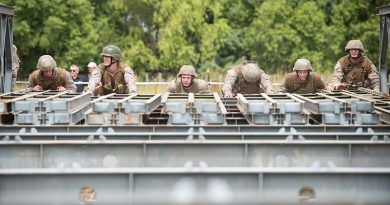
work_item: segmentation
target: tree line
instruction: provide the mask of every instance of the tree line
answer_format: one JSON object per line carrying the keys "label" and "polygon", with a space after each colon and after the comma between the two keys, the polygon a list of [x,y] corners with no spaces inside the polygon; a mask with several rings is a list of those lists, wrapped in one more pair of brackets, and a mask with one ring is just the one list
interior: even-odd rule
{"label": "tree line", "polygon": [[105,45],[114,44],[121,48],[123,61],[131,66],[138,76],[138,80],[143,80],[146,72],[151,78],[161,71],[165,76],[175,75],[182,64],[192,64],[203,77],[208,70],[212,80],[223,73],[233,65],[249,59],[257,61],[263,70],[270,74],[290,72],[297,58],[306,58],[310,60],[315,70],[322,73],[331,72],[338,58],[345,55],[344,48],[349,39],[360,39],[364,44],[366,54],[377,64],[379,49],[379,19],[377,7],[387,5],[388,1],[380,0],[363,1],[359,0],[112,0],[108,1],[96,0],[5,0],[4,4],[14,6],[13,31],[13,39],[22,62],[18,77],[26,79],[35,68],[38,58],[44,54],[52,55],[60,67],[67,68],[72,64],[78,64],[86,73],[86,66],[89,61],[101,62],[100,52]]}

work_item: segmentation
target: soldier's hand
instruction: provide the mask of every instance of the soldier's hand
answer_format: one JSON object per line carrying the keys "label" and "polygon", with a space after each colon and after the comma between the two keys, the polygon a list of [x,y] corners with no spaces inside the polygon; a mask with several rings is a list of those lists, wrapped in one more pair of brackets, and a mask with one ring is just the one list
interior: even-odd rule
{"label": "soldier's hand", "polygon": [[327,86],[326,91],[328,92],[332,92],[334,90],[334,86],[331,84]]}
{"label": "soldier's hand", "polygon": [[347,88],[349,86],[345,83],[341,83],[337,85],[335,85],[335,90],[343,90]]}
{"label": "soldier's hand", "polygon": [[66,90],[66,88],[62,86],[58,86],[57,88],[58,89],[56,90],[61,92]]}
{"label": "soldier's hand", "polygon": [[225,97],[226,97],[230,98],[234,96],[232,92],[226,92],[224,96]]}
{"label": "soldier's hand", "polygon": [[32,90],[35,91],[42,91],[42,87],[38,85],[37,85],[35,86],[34,86]]}
{"label": "soldier's hand", "polygon": [[121,92],[125,89],[125,85],[121,84],[120,84],[112,91],[117,92]]}

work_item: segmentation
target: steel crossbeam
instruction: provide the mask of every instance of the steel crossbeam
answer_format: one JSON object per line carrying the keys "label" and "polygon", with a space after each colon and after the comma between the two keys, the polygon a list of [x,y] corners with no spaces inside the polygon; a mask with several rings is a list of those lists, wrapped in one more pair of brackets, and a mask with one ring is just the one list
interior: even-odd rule
{"label": "steel crossbeam", "polygon": [[225,124],[225,116],[227,112],[222,101],[217,93],[209,94],[195,94],[191,93],[185,94],[180,94],[166,93],[163,101],[164,107],[163,112],[169,115],[168,123],[173,124],[184,124],[188,125],[197,124]]}
{"label": "steel crossbeam", "polygon": [[379,117],[381,121],[387,124],[390,124],[390,98],[382,93],[373,91],[368,89],[359,88],[359,90],[354,92],[350,91],[343,91],[343,93],[352,97],[372,102],[375,106],[375,110],[379,113]]}
{"label": "steel crossbeam", "polygon": [[297,98],[290,94],[272,95],[263,94],[250,95],[246,95],[238,94],[238,106],[241,110],[246,116],[252,124],[267,124],[271,125],[282,124],[286,125],[295,124],[308,124],[308,113],[303,110],[303,101]]}
{"label": "steel crossbeam", "polygon": [[92,125],[120,125],[139,124],[143,124],[143,118],[148,115],[160,105],[161,101],[161,94],[153,95],[129,94],[114,94],[103,96],[99,98],[92,101],[92,110],[86,114],[86,123]]}
{"label": "steel crossbeam", "polygon": [[211,140],[204,141],[194,140],[110,140],[103,141],[100,139],[92,140],[85,138],[81,140],[29,140],[25,138],[22,143],[15,143],[11,141],[0,141],[0,169],[11,168],[71,168],[76,165],[85,168],[114,168],[137,167],[183,167],[186,163],[205,164],[210,167],[332,167],[390,167],[390,159],[386,157],[390,155],[390,143],[382,141],[358,140],[345,140],[341,141],[333,140],[308,140],[301,142],[282,140]]}
{"label": "steel crossbeam", "polygon": [[13,102],[13,111],[15,118],[15,124],[51,125],[58,124],[75,124],[84,119],[84,112],[89,109],[89,104],[91,97],[90,93],[77,94],[79,93],[57,92],[48,91],[32,95],[27,94],[27,97]]}
{"label": "steel crossbeam", "polygon": [[303,100],[305,109],[312,113],[312,117],[320,116],[319,121],[324,124],[334,124],[347,125],[354,124],[358,125],[365,124],[379,124],[379,115],[374,110],[374,103],[370,101],[361,98],[357,98],[344,93],[338,93],[334,93],[326,94],[322,93],[310,94],[304,94],[300,95],[296,94],[293,94],[294,96]]}
{"label": "steel crossbeam", "polygon": [[[390,168],[384,168],[284,168],[257,168],[239,167],[213,168],[204,166],[188,165],[187,167],[179,168],[80,168],[76,166],[72,168],[34,169],[8,169],[0,170],[0,179],[2,187],[8,188],[1,192],[0,203],[5,204],[101,204],[237,204],[247,204],[247,199],[260,199],[255,203],[248,204],[262,204],[266,201],[270,204],[328,204],[344,204],[352,205],[357,203],[361,204],[382,205],[387,204],[390,200],[390,184]],[[142,199],[150,203],[135,203]],[[199,199],[203,199],[200,203],[196,203]],[[14,196],[17,192],[19,197]]]}

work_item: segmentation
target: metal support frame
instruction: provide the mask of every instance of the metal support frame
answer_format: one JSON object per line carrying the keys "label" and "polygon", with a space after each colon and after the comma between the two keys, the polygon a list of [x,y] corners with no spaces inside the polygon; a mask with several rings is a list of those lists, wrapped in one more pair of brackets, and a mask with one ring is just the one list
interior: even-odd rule
{"label": "metal support frame", "polygon": [[390,23],[390,5],[386,5],[388,6],[379,7],[380,24],[379,55],[379,62],[380,82],[381,82],[380,86],[381,92],[385,93],[389,93],[389,89],[387,83],[388,74],[387,71],[387,56],[389,43]]}
{"label": "metal support frame", "polygon": [[13,42],[12,23],[12,19],[14,14],[13,12],[13,8],[0,4],[0,27],[1,25],[0,32],[0,93],[6,93],[12,91],[12,46]]}

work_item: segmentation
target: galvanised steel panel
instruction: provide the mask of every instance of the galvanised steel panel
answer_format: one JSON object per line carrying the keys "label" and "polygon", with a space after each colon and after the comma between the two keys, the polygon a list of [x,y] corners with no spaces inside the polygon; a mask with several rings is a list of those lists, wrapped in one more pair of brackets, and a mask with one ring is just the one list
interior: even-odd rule
{"label": "galvanised steel panel", "polygon": [[[99,204],[103,204],[127,201],[131,197],[139,196],[160,199],[170,198],[175,196],[192,197],[205,197],[212,200],[218,197],[230,196],[233,198],[239,196],[256,196],[261,197],[273,196],[276,202],[282,199],[291,202],[299,202],[301,189],[310,187],[314,194],[311,199],[321,201],[327,198],[335,198],[339,200],[355,198],[362,204],[379,204],[372,201],[383,203],[390,201],[390,169],[384,169],[310,169],[285,168],[281,169],[215,168],[199,168],[195,169],[181,168],[150,168],[146,169],[39,169],[18,171],[12,170],[0,170],[0,204],[7,204],[15,202],[19,204],[28,200],[28,204],[34,204],[40,202],[60,203],[66,201],[68,205],[83,202],[78,200],[81,188],[91,187],[97,196],[93,199]],[[4,191],[1,187],[7,187]]]}
{"label": "galvanised steel panel", "polygon": [[[231,194],[239,195],[256,192],[258,191],[259,183],[257,174],[241,173],[232,174],[220,173],[197,173],[189,174],[191,173],[182,174],[184,173],[161,174],[144,174],[140,173],[134,175],[134,189],[133,191],[135,195],[142,195],[146,192],[152,194],[173,194],[175,190],[179,188],[186,189],[191,188],[187,186],[192,186],[195,188],[193,191],[200,194],[207,194],[204,192],[211,192],[209,185],[210,181],[216,179],[222,181],[226,183],[227,187],[231,192]],[[183,183],[182,179],[187,180],[191,180],[194,184],[185,184],[180,187],[180,183]]]}
{"label": "galvanised steel panel", "polygon": [[[352,166],[363,167],[369,166],[369,164],[365,164],[365,166],[360,166],[360,164],[352,164],[350,159],[356,157],[348,152],[354,149],[354,144],[351,149],[348,145],[342,145],[334,144],[330,145],[312,144],[307,144],[303,143],[294,145],[290,144],[254,144],[248,145],[248,166],[253,167],[333,167],[331,166],[340,167],[348,167]],[[380,167],[390,167],[390,160],[384,160],[379,157],[379,161],[383,163]],[[371,159],[379,163],[375,156]],[[390,145],[387,146],[389,149]]]}
{"label": "galvanised steel panel", "polygon": [[40,145],[22,145],[8,144],[6,145],[0,145],[0,167],[1,169],[12,168],[38,168],[42,167],[42,157],[41,152]]}
{"label": "galvanised steel panel", "polygon": [[245,147],[243,145],[219,144],[210,145],[208,144],[189,143],[187,144],[151,144],[146,145],[146,166],[155,167],[175,167],[192,166],[196,167],[203,166],[210,166],[214,167],[225,166],[237,167],[246,165],[245,150],[244,152]]}
{"label": "galvanised steel panel", "polygon": [[297,196],[302,188],[308,187],[312,188],[315,193],[316,200],[320,201],[329,199],[329,197],[344,198],[353,197],[361,203],[365,205],[364,201],[368,199],[372,199],[371,197],[375,196],[378,201],[385,201],[389,202],[390,200],[390,177],[389,173],[383,174],[367,174],[363,173],[349,174],[344,173],[330,174],[325,173],[321,174],[305,173],[307,174],[276,174],[268,173],[263,175],[263,184],[264,190],[273,194],[276,196],[281,196],[292,199]]}
{"label": "galvanised steel panel", "polygon": [[117,144],[113,145],[86,144],[74,145],[63,145],[45,145],[43,148],[43,164],[45,168],[77,167],[89,168],[102,167],[108,168],[117,167],[140,167],[144,166],[143,148],[143,144],[128,145]]}
{"label": "galvanised steel panel", "polygon": [[83,203],[79,199],[81,189],[85,187],[93,187],[96,191],[96,198],[101,202],[112,202],[114,198],[125,200],[129,195],[129,178],[128,174],[118,174],[114,175],[110,174],[88,174],[84,175],[70,174],[61,174],[59,175],[29,175],[7,176],[0,176],[0,204],[16,204],[20,205],[35,204],[78,204]]}

